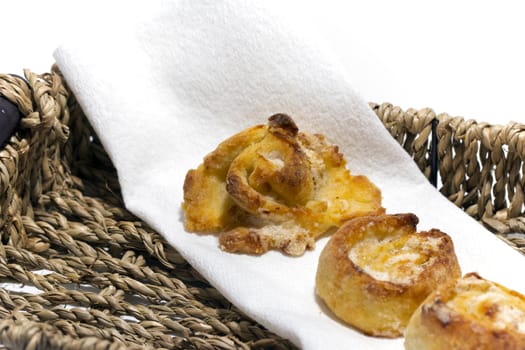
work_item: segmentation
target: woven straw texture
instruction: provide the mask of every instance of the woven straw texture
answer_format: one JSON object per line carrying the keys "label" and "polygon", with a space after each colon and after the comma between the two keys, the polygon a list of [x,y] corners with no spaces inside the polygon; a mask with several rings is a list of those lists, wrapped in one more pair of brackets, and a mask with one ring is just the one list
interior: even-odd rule
{"label": "woven straw texture", "polygon": [[433,110],[427,108],[419,110],[411,109],[405,111],[388,103],[380,104],[371,104],[372,108],[392,135],[414,159],[422,172],[429,178],[431,170],[431,139],[432,121],[437,120],[436,134],[437,142],[436,149],[439,167],[439,189],[442,194],[512,246],[525,254],[525,235],[524,194],[525,124],[511,123],[505,126],[488,124],[451,116],[445,113],[437,115]]}
{"label": "woven straw texture", "polygon": [[[36,75],[26,70],[25,79],[0,74],[0,93],[16,104],[24,116],[15,134],[0,152],[0,282],[34,287],[35,293],[16,292],[0,287],[0,343],[11,349],[131,349],[135,348],[200,349],[292,349],[294,345],[268,331],[244,315],[220,295],[165,242],[162,237],[124,209],[115,169],[58,71],[54,69],[48,74]],[[414,158],[423,172],[430,176],[430,140],[432,119],[439,119],[438,127],[441,192],[516,248],[525,251],[525,241],[519,233],[524,232],[523,205],[523,127],[519,125],[493,126],[451,117],[445,114],[436,116],[430,109],[404,111],[389,104],[377,105],[370,105],[392,134]]]}

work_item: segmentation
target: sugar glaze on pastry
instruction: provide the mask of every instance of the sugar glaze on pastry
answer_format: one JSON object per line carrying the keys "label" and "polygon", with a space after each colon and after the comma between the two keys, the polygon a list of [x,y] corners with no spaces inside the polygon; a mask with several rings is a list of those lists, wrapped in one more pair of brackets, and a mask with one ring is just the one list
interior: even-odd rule
{"label": "sugar glaze on pastry", "polygon": [[444,237],[439,235],[434,237],[428,236],[424,240],[417,236],[413,235],[402,235],[385,238],[381,240],[377,237],[370,237],[363,240],[353,246],[348,255],[351,261],[365,272],[376,280],[401,284],[405,284],[409,283],[424,271],[425,266],[432,265],[437,257],[433,253],[438,250]]}
{"label": "sugar glaze on pastry", "polygon": [[229,252],[260,254],[272,249],[280,250],[289,255],[297,256],[314,247],[317,238],[332,229],[340,226],[346,221],[357,216],[382,214],[384,210],[381,205],[381,191],[365,176],[351,175],[344,158],[337,146],[329,144],[323,135],[300,132],[292,118],[284,114],[277,114],[270,117],[267,125],[259,125],[246,129],[222,142],[216,149],[205,157],[201,165],[187,173],[184,185],[184,201],[183,205],[186,231],[219,234],[220,248]]}

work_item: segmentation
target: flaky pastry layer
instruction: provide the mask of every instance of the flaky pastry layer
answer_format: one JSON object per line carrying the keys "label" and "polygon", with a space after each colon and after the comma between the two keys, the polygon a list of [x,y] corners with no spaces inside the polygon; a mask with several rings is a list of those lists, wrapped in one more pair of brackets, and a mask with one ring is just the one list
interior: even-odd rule
{"label": "flaky pastry layer", "polygon": [[354,217],[383,213],[380,190],[364,176],[352,176],[346,167],[346,162],[336,146],[329,145],[323,135],[300,132],[292,119],[285,114],[277,114],[269,118],[269,125],[258,125],[245,130],[224,141],[212,152],[205,157],[201,165],[187,173],[184,185],[184,201],[185,229],[190,232],[219,233],[220,247],[226,251],[253,254],[261,254],[271,249],[277,249],[294,256],[302,255],[306,249],[312,249],[318,237]]}
{"label": "flaky pastry layer", "polygon": [[485,279],[475,273],[469,273],[447,288],[441,288],[430,295],[422,304],[413,315],[407,327],[405,338],[405,349],[410,350],[436,350],[440,349],[489,350],[525,349],[525,300],[524,296],[497,283]]}

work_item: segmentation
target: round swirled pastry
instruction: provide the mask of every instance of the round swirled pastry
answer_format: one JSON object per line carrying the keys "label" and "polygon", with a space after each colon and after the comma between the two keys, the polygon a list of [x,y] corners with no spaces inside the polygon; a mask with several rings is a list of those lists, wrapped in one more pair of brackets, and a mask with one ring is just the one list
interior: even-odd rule
{"label": "round swirled pastry", "polygon": [[358,216],[380,214],[384,212],[381,203],[381,191],[365,176],[357,176],[350,174],[343,156],[335,145],[330,145],[323,135],[300,132],[292,118],[284,114],[277,114],[270,117],[267,125],[259,125],[246,129],[220,143],[216,149],[205,157],[203,162],[199,167],[188,172],[185,179],[183,207],[186,231],[219,234],[220,247],[225,251],[252,254],[261,254],[273,249],[280,250],[292,256],[300,256],[308,249],[312,249],[317,238],[348,220]]}
{"label": "round swirled pastry", "polygon": [[405,350],[434,350],[451,349],[474,350],[492,350],[525,349],[525,296],[500,284],[486,279],[475,273],[470,272],[466,274],[454,284],[437,290],[428,296],[413,314],[408,324],[405,335]]}
{"label": "round swirled pastry", "polygon": [[462,275],[451,237],[437,229],[421,232],[417,232],[418,217],[408,212],[407,214],[384,215],[356,218],[347,222],[331,237],[321,253],[316,274],[316,293],[336,316],[350,325],[368,335],[393,338],[402,336],[406,326],[412,314],[423,300],[439,286],[451,284]]}

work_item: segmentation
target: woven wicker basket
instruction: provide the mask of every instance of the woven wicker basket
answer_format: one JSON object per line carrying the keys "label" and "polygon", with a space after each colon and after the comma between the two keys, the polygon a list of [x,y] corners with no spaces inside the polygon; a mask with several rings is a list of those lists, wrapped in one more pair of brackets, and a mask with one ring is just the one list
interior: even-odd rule
{"label": "woven wicker basket", "polygon": [[[8,75],[0,75],[0,94],[15,102],[24,116],[15,134],[0,152],[0,226],[1,230],[0,261],[1,281],[34,286],[39,290],[35,293],[17,293],[0,287],[0,343],[11,349],[129,349],[136,348],[229,349],[294,348],[289,342],[271,333],[244,315],[226,300],[188,265],[180,255],[166,244],[162,237],[124,209],[115,170],[93,131],[58,72],[54,68],[51,74],[39,75],[25,71],[27,81]],[[523,201],[523,168],[525,132],[522,125],[494,126],[436,114],[430,109],[404,111],[389,104],[371,104],[373,109],[393,136],[416,161],[423,173],[430,177],[432,120],[439,120],[437,129],[440,187],[442,193],[517,249],[525,252]]]}

